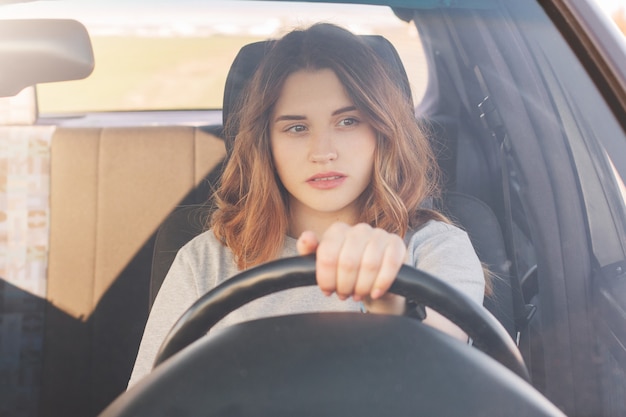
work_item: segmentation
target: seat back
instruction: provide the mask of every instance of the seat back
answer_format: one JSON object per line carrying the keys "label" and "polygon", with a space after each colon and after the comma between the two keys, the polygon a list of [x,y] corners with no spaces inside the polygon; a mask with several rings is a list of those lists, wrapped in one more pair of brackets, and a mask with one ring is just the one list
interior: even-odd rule
{"label": "seat back", "polygon": [[161,225],[156,236],[152,265],[149,297],[148,301],[150,310],[160,288],[179,249],[192,239],[204,231],[213,208],[206,204],[198,204],[196,205],[187,205],[176,208]]}
{"label": "seat back", "polygon": [[126,388],[148,315],[147,294],[149,290],[150,270],[155,235],[162,221],[177,205],[206,201],[208,191],[198,191],[212,171],[218,169],[225,154],[223,140],[197,127],[159,126],[155,127],[125,127],[57,128],[52,139],[51,157],[50,244],[47,286],[47,300],[40,416],[95,416]]}
{"label": "seat back", "polygon": [[457,225],[466,231],[480,260],[487,268],[492,276],[492,294],[484,298],[484,306],[500,321],[512,338],[515,338],[515,324],[513,308],[512,290],[510,272],[510,262],[506,252],[504,239],[500,224],[494,212],[487,204],[475,197],[465,194],[454,192],[444,193],[439,209]]}

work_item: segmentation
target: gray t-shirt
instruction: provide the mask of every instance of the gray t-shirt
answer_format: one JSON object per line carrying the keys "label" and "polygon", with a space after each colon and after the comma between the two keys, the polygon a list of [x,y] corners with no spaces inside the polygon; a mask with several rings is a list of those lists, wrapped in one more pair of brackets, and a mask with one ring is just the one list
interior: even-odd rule
{"label": "gray t-shirt", "polygon": [[[198,236],[184,246],[178,253],[168,273],[156,298],[147,323],[129,384],[130,387],[150,371],[161,344],[176,321],[195,301],[208,291],[239,272],[231,251],[217,240],[211,230]],[[406,263],[442,279],[467,295],[482,305],[484,290],[484,276],[481,264],[466,233],[455,226],[437,221],[429,221],[412,235],[407,242],[409,255]],[[304,312],[329,311],[361,311],[361,304],[349,299],[341,302],[335,295],[327,297],[315,286],[290,289],[255,300],[231,313],[215,326],[212,332],[236,323],[269,316],[285,315]],[[287,237],[280,257],[297,256],[296,239]]]}

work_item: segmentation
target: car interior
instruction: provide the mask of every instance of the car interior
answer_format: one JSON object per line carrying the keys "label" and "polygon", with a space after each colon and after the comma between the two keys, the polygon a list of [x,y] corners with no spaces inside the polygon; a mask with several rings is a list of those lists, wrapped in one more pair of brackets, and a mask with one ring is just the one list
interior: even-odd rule
{"label": "car interior", "polygon": [[[233,140],[223,136],[221,123],[192,126],[178,125],[68,126],[39,119],[35,89],[29,86],[16,95],[0,83],[1,145],[9,155],[36,155],[35,159],[19,159],[23,169],[38,172],[49,185],[29,185],[27,198],[15,199],[15,211],[28,218],[33,229],[41,228],[40,216],[50,219],[39,231],[51,237],[39,245],[48,255],[42,267],[41,258],[30,256],[26,269],[44,281],[39,298],[2,279],[0,289],[15,302],[2,308],[25,317],[19,322],[2,319],[3,335],[21,335],[22,344],[13,351],[31,354],[21,397],[9,399],[27,411],[29,395],[36,395],[39,416],[77,415],[96,416],[125,390],[152,303],[178,249],[205,229],[212,209],[210,198]],[[546,171],[562,169],[558,162],[571,158],[564,146],[544,144],[539,138],[563,135],[542,112],[542,101],[529,109],[518,92],[510,87],[510,79],[529,88],[537,96],[551,102],[540,87],[549,77],[530,66],[509,64],[530,57],[532,48],[519,28],[486,26],[500,11],[425,8],[393,10],[400,20],[413,20],[419,29],[429,68],[427,91],[415,113],[431,139],[444,177],[441,197],[429,202],[468,232],[479,257],[493,275],[493,293],[485,298],[485,305],[517,345],[526,364],[533,386],[569,415],[586,415],[598,405],[597,397],[619,398],[619,384],[598,395],[595,382],[585,382],[581,376],[592,371],[574,348],[563,348],[571,342],[554,323],[570,323],[553,308],[541,305],[540,300],[569,305],[579,294],[569,286],[592,278],[592,259],[580,254],[580,265],[554,266],[536,254],[549,252],[559,257],[548,236],[567,235],[560,223],[582,221],[555,200],[553,213],[569,213],[548,232],[552,212],[541,209],[548,197],[576,182],[548,183]],[[58,45],[68,45],[67,36],[72,38],[72,59],[64,49],[50,48],[47,59],[58,70],[54,79],[43,78],[43,67],[34,76],[18,69],[6,83],[21,88],[37,83],[86,77],[94,64],[87,34],[78,22],[58,21],[38,39],[23,39],[24,45],[42,45],[42,39],[58,35]],[[245,45],[234,60],[227,79],[222,112],[223,121],[236,109],[238,99],[271,41]],[[362,36],[376,54],[383,58],[406,89],[410,89],[403,64],[392,44],[381,36]],[[575,333],[583,346],[590,341],[590,322],[583,320]],[[621,352],[606,354],[619,363],[615,381],[625,381]],[[19,62],[11,50],[0,50],[0,62]],[[586,239],[577,239],[582,246],[575,253],[590,254]],[[567,275],[568,282],[540,278]],[[584,303],[581,309],[580,318],[592,307]],[[10,187],[11,168],[7,168],[7,191]],[[570,195],[570,205],[582,204]],[[519,60],[506,56],[515,53],[520,54]],[[544,52],[549,62],[550,44]],[[505,46],[515,44],[515,52]]]}
{"label": "car interior", "polygon": [[[84,407],[103,407],[125,387],[149,309],[178,249],[206,227],[211,204],[206,200],[219,177],[219,171],[225,157],[225,143],[219,136],[221,126],[193,127],[172,127],[165,128],[56,128],[51,139],[51,234],[48,276],[48,306],[46,313],[44,380],[54,381],[62,374],[67,384],[52,384],[42,392],[44,404],[66,397],[57,390],[84,391],[91,387],[84,397]],[[486,299],[487,306],[515,338],[511,284],[509,280],[503,234],[493,210],[478,198],[451,188],[437,205],[468,231],[481,258],[498,277],[494,282],[494,295]],[[224,100],[224,121],[237,102],[246,81],[256,68],[267,45],[258,43],[243,48],[231,67]],[[151,201],[150,212],[137,213],[139,217],[162,216],[168,202],[177,201],[177,207],[153,236],[153,241],[139,248],[130,236],[146,234],[136,216],[129,216],[138,206],[139,201]],[[370,43],[409,88],[403,66],[393,46],[381,37],[368,37]],[[443,157],[449,157],[450,150],[444,147],[455,139],[445,137],[446,129],[433,118],[425,121],[433,134],[433,144],[444,148]],[[85,322],[68,326],[73,321],[52,305],[93,312]],[[131,252],[135,252],[131,263],[115,274],[108,272],[124,263]],[[106,293],[95,306],[96,295],[107,288]],[[93,282],[75,279],[79,276],[93,276]],[[114,283],[103,280],[110,275],[118,276]],[[446,178],[456,180],[454,172],[445,172]],[[179,192],[191,188],[192,192],[185,196]],[[102,378],[109,379],[109,386],[101,383]]]}

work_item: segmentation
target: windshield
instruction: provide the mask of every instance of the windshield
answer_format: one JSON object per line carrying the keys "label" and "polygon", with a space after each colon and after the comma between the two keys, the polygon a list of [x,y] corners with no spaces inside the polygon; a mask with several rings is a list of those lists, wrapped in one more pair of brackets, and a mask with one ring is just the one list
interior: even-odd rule
{"label": "windshield", "polygon": [[92,39],[96,65],[93,74],[86,80],[51,84],[40,84],[37,89],[39,110],[43,114],[106,111],[221,109],[225,82],[230,64],[241,47],[252,42],[278,37],[296,27],[304,27],[314,22],[333,22],[348,28],[358,34],[382,34],[394,43],[410,75],[415,102],[419,101],[426,85],[426,70],[420,48],[415,48],[417,33],[415,27],[398,19],[389,7],[330,4],[316,4],[290,3],[288,7],[283,3],[256,4],[252,2],[187,0],[176,2],[159,1],[151,8],[145,8],[141,1],[83,1],[62,0],[52,2],[19,4],[3,7],[3,18],[35,17],[76,19],[85,24]]}
{"label": "windshield", "polygon": [[[465,243],[471,242],[478,272],[494,286],[480,293],[485,309],[501,323],[527,363],[533,388],[570,415],[626,415],[626,338],[624,322],[626,307],[626,107],[621,79],[600,53],[590,54],[594,39],[605,39],[626,21],[623,0],[601,2],[617,25],[570,26],[575,19],[571,4],[591,6],[590,0],[393,0],[392,6],[314,2],[202,0],[57,0],[3,4],[2,19],[66,18],[81,21],[91,35],[96,69],[84,80],[39,84],[15,97],[0,99],[0,218],[0,276],[0,414],[18,402],[28,417],[40,414],[94,416],[125,391],[153,302],[182,244],[206,231],[225,164],[248,160],[232,157],[236,135],[224,130],[224,117],[248,114],[247,144],[267,139],[266,159],[249,167],[266,169],[251,180],[261,201],[266,189],[277,190],[276,206],[294,204],[285,183],[297,191],[310,186],[319,192],[351,182],[340,168],[301,175],[307,165],[296,158],[306,154],[307,122],[332,127],[343,138],[342,153],[354,157],[364,179],[355,187],[346,206],[360,213],[375,177],[378,193],[396,186],[410,199],[411,211],[400,197],[384,200],[399,206],[396,231],[408,229],[407,240],[425,225],[406,220],[418,211],[461,231]],[[286,87],[296,112],[247,97],[263,88],[245,89],[262,57],[246,63],[242,85],[225,87],[233,61],[242,47],[321,22],[332,22],[359,35],[377,35],[389,41],[385,54],[369,48],[360,63],[377,56],[376,80],[400,81],[403,95],[389,87],[387,100],[368,113],[371,100],[333,75],[329,81],[306,76]],[[171,218],[182,235],[160,252],[156,250]],[[237,217],[254,226],[273,223],[275,211]],[[271,124],[252,126],[257,108],[269,113],[283,109]],[[411,198],[424,176],[439,180],[431,193]],[[311,198],[314,213],[322,213],[336,201]],[[259,248],[278,241],[261,232],[254,234]],[[415,267],[425,257],[414,247],[408,257]],[[386,118],[395,104],[403,109],[403,119]],[[415,108],[406,105],[405,69]],[[619,47],[603,52],[624,63]],[[378,205],[366,212],[378,228]],[[206,280],[196,288],[193,297],[211,289]],[[237,197],[232,200],[256,206],[255,197]],[[393,148],[399,130],[407,146]],[[342,118],[306,117],[317,111]],[[446,250],[446,257],[458,261],[458,251]],[[303,112],[298,106],[301,96],[309,97]],[[249,104],[247,113],[238,113],[241,102]],[[391,64],[393,73],[384,74],[384,62]],[[332,151],[321,153],[326,160],[336,158]]]}

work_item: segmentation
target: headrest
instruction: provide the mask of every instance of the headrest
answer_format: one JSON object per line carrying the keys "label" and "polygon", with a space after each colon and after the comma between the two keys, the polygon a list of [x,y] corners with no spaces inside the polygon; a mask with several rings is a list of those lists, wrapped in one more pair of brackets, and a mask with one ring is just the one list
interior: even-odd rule
{"label": "headrest", "polygon": [[[229,116],[238,110],[242,93],[258,67],[262,59],[271,48],[275,41],[269,40],[249,44],[241,48],[232,65],[226,80],[223,104],[223,123],[225,126]],[[399,80],[401,88],[408,98],[411,98],[410,84],[402,62],[395,48],[386,38],[376,35],[361,35],[362,39],[371,47],[392,75],[392,79]],[[233,144],[234,138],[226,134],[225,139],[226,150],[230,154]]]}

